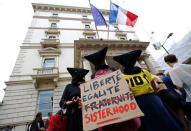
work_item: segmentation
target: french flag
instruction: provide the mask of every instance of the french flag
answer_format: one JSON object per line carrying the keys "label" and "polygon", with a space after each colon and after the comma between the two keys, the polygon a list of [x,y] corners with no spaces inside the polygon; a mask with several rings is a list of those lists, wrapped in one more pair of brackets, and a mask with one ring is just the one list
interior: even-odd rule
{"label": "french flag", "polygon": [[109,22],[110,24],[114,23],[123,24],[121,25],[126,25],[134,27],[135,24],[138,18],[138,16],[134,14],[129,11],[126,10],[111,2],[110,7],[110,13]]}

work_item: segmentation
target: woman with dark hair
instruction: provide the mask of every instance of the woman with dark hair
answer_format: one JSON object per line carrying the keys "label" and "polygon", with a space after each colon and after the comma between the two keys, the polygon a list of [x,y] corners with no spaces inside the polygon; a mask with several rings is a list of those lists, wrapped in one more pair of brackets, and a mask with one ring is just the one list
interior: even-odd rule
{"label": "woman with dark hair", "polygon": [[[108,47],[106,47],[94,53],[84,57],[86,59],[91,62],[94,66],[95,72],[91,77],[93,79],[98,77],[112,72],[115,71],[115,68],[108,65],[106,65],[105,60],[106,55]],[[110,125],[103,127],[98,129],[98,131],[126,131],[124,130],[133,131],[137,131],[139,128],[141,124],[140,118],[137,118],[127,121]]]}
{"label": "woman with dark hair", "polygon": [[29,125],[28,130],[29,131],[45,131],[45,127],[44,123],[42,119],[42,113],[40,112],[38,112],[35,117],[32,123]]}
{"label": "woman with dark hair", "polygon": [[182,131],[183,128],[180,126],[174,118],[168,111],[165,107],[160,99],[153,93],[158,90],[157,89],[154,80],[153,76],[146,70],[142,69],[139,67],[135,66],[136,62],[139,58],[141,54],[142,50],[136,50],[117,56],[113,57],[113,59],[119,63],[123,66],[124,66],[124,78],[126,79],[130,86],[131,90],[134,95],[137,102],[137,103],[144,114],[144,115],[141,119],[141,126],[140,130],[147,131]]}
{"label": "woman with dark hair", "polygon": [[84,69],[76,68],[67,68],[68,72],[71,74],[72,78],[72,82],[66,86],[59,104],[62,109],[66,109],[66,115],[68,119],[68,131],[82,131],[83,129],[82,122],[82,118],[81,101],[80,97],[81,98],[79,85],[84,82],[85,82],[84,78],[85,76],[89,71]]}

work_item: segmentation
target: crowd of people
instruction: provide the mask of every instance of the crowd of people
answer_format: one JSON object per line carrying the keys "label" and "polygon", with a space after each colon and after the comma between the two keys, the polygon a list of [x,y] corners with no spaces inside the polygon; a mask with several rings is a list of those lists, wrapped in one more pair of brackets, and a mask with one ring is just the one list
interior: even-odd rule
{"label": "crowd of people", "polygon": [[[178,60],[175,55],[171,54],[165,57],[164,60],[172,69],[166,76],[162,73],[155,74],[155,75],[144,69],[135,65],[139,58],[141,54],[141,50],[136,50],[121,54],[123,55],[114,56],[113,60],[117,62],[125,68],[122,72],[124,77],[129,85],[132,92],[139,107],[144,114],[144,116],[123,122],[110,125],[106,126],[96,129],[96,131],[190,131],[191,127],[190,120],[191,122],[191,65],[182,64],[178,64]],[[48,122],[47,131],[83,131],[82,116],[82,106],[80,92],[80,84],[86,82],[84,78],[89,71],[85,69],[75,68],[66,68],[72,77],[71,83],[66,86],[62,96],[59,104],[61,109],[54,115],[49,117]],[[84,57],[87,60],[93,64],[95,72],[91,75],[91,79],[113,72],[117,69],[105,63],[105,59],[108,47],[106,47],[94,53]],[[42,121],[42,113],[38,114],[34,120],[34,122],[38,122],[37,127],[38,131],[42,131],[46,130],[45,125],[43,128]],[[136,77],[140,77],[139,82],[132,79]]]}

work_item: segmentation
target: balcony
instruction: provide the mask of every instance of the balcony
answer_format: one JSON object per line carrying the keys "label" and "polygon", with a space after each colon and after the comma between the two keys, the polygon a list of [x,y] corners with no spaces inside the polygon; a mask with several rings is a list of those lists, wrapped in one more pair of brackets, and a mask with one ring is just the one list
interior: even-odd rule
{"label": "balcony", "polygon": [[59,71],[57,67],[47,67],[45,68],[34,68],[33,71],[33,75],[31,75],[31,76],[33,80],[34,85],[35,83],[35,88],[38,88],[39,84],[43,83],[48,82],[55,84],[56,87],[57,85],[59,75]]}
{"label": "balcony", "polygon": [[49,19],[50,22],[59,22],[60,21],[60,17],[56,16],[51,16]]}
{"label": "balcony", "polygon": [[45,31],[46,35],[54,34],[55,35],[59,35],[60,33],[60,32],[58,29],[54,28],[49,28],[47,29],[49,30]]}
{"label": "balcony", "polygon": [[43,38],[41,42],[40,42],[43,47],[45,48],[50,47],[57,48],[60,43],[60,40],[58,39],[53,39],[45,38],[44,40]]}
{"label": "balcony", "polygon": [[89,35],[95,36],[96,35],[96,31],[95,33],[92,29],[85,29],[83,33],[83,35],[86,35],[84,36]]}
{"label": "balcony", "polygon": [[115,35],[119,37],[122,36],[122,37],[126,37],[126,33],[125,33],[121,31],[117,31]]}

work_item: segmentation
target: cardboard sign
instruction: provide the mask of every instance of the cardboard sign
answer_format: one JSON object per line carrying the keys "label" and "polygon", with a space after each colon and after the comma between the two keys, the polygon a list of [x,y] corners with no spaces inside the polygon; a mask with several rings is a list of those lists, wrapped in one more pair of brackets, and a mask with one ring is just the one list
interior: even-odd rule
{"label": "cardboard sign", "polygon": [[116,71],[102,76],[89,81],[85,83],[80,85],[81,92],[81,96],[83,107],[82,105],[83,119],[83,129],[86,130],[91,130],[104,126],[115,123],[117,123],[129,120],[133,118],[139,117],[144,115],[139,108],[129,87],[120,70]]}

